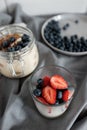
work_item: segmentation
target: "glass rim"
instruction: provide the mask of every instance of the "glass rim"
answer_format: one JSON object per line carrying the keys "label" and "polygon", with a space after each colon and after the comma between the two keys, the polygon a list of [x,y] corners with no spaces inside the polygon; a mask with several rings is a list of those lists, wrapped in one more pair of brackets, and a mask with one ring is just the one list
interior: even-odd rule
{"label": "glass rim", "polygon": [[40,70],[47,67],[53,67],[60,68],[64,70],[70,74],[74,82],[74,88],[76,88],[76,81],[73,75],[70,71],[63,67],[58,65],[47,65],[39,67],[37,70],[35,70],[30,78],[30,84],[29,82],[30,86],[27,88],[29,88],[31,96],[32,96],[33,100],[35,99],[35,100],[43,105],[51,107],[55,107],[63,105],[71,101],[73,97],[74,93],[73,94],[71,98],[67,101],[59,104],[58,105],[52,104],[45,104],[39,101],[36,97],[37,96],[34,96],[32,89],[31,91],[32,84],[31,86],[31,81],[35,73],[36,73]]}

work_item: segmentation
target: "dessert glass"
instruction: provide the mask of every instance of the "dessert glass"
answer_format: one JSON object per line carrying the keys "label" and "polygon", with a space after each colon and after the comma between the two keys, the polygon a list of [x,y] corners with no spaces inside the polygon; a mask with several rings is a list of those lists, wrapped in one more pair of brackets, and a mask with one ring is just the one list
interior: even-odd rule
{"label": "dessert glass", "polygon": [[30,40],[29,44],[20,50],[11,52],[3,51],[0,50],[0,73],[7,77],[12,78],[17,78],[24,77],[28,75],[32,72],[34,71],[38,64],[39,58],[38,50],[35,42],[36,42],[32,32],[27,28],[22,27],[17,25],[9,25],[4,27],[2,28],[4,29],[0,30],[0,38],[5,37],[7,35],[13,34],[17,34],[21,35],[25,34],[29,35],[30,39]]}
{"label": "dessert glass", "polygon": [[55,105],[45,104],[41,102],[34,96],[33,91],[36,87],[37,81],[37,80],[46,76],[46,75],[51,77],[52,76],[56,74],[60,75],[67,81],[69,86],[72,86],[74,91],[73,92],[73,93],[74,94],[76,86],[76,83],[74,78],[70,72],[66,69],[60,66],[55,66],[56,65],[52,66],[45,66],[38,69],[33,73],[30,80],[29,87],[30,93],[32,97],[36,107],[40,113],[44,116],[48,118],[54,118],[59,116],[63,114],[67,109],[73,97],[73,95],[72,96],[67,102],[59,103],[61,104]]}

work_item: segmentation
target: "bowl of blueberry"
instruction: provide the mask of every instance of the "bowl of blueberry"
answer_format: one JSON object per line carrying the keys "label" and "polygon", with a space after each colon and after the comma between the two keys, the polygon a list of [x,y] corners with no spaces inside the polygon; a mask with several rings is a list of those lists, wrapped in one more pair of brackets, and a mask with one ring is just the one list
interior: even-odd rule
{"label": "bowl of blueberry", "polygon": [[37,66],[39,59],[38,49],[36,43],[34,36],[32,32],[29,28],[21,27],[23,26],[13,25],[9,25],[7,26],[6,26],[1,29],[0,30],[0,73],[7,77],[12,78],[19,78],[24,77],[28,75],[32,72],[34,71],[34,70]]}
{"label": "bowl of blueberry", "polygon": [[75,88],[76,88],[76,84],[75,80],[73,76],[69,71],[64,68],[60,66],[53,65],[51,66],[44,66],[39,68],[33,73],[29,82],[29,90],[34,102],[37,109],[40,113],[42,115],[45,117],[49,118],[53,118],[57,117],[61,115],[66,111],[70,104],[74,96]]}
{"label": "bowl of blueberry", "polygon": [[48,19],[43,25],[41,30],[41,34],[44,41],[47,45],[55,51],[62,54],[76,56],[87,55],[87,28],[86,30],[87,26],[87,18],[85,14],[61,14],[56,16],[55,16]]}

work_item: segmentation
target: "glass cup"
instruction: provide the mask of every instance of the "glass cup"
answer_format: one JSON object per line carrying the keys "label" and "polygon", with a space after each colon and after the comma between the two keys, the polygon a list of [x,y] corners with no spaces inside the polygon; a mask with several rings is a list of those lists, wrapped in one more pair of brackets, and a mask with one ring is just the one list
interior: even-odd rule
{"label": "glass cup", "polygon": [[8,25],[4,27],[2,27],[4,28],[0,30],[0,39],[5,39],[7,35],[13,35],[17,34],[21,36],[24,34],[26,34],[30,37],[30,41],[29,44],[28,44],[23,48],[16,51],[11,52],[5,51],[0,50],[0,73],[7,77],[12,78],[19,78],[24,77],[28,75],[33,72],[36,68],[38,64],[39,60],[39,54],[38,49],[37,47],[35,38],[31,30],[27,28],[22,27],[17,25]]}
{"label": "glass cup", "polygon": [[[34,72],[31,77],[29,85],[29,89],[34,102],[36,107],[40,113],[44,116],[48,118],[52,118],[57,117],[63,114],[67,109],[73,97],[74,91],[75,93],[76,84],[75,80],[71,73],[66,69],[60,66],[55,66],[55,65],[53,66],[47,66],[41,67]],[[50,76],[50,77],[54,75],[57,74],[61,76],[68,82],[68,86],[72,86],[73,90],[74,90],[72,96],[68,101],[61,103],[57,105],[55,105],[45,104],[39,101],[36,97],[37,96],[34,96],[33,92],[36,87],[37,81],[37,80],[46,76]]]}

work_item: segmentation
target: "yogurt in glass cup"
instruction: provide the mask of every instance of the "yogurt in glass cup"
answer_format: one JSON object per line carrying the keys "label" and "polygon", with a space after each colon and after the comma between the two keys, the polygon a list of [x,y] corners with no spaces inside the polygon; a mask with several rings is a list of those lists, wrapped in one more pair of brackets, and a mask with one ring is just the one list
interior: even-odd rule
{"label": "yogurt in glass cup", "polygon": [[[13,33],[13,35],[17,34],[21,36],[24,34],[28,35],[30,37],[30,41],[29,44],[28,44],[23,48],[19,50],[11,52],[0,50],[0,73],[7,77],[12,78],[19,78],[24,77],[28,75],[34,71],[38,64],[39,60],[39,55],[38,50],[34,36],[30,29],[16,25],[9,25],[4,27],[2,28],[4,29],[0,30],[0,38],[4,37],[8,35],[12,35]],[[20,41],[20,37],[18,40]]]}
{"label": "yogurt in glass cup", "polygon": [[[55,65],[53,66],[47,66],[41,67],[34,72],[31,77],[29,85],[29,89],[34,102],[37,109],[40,113],[42,115],[48,118],[54,118],[59,116],[63,114],[67,109],[69,105],[70,104],[73,97],[74,91],[75,93],[76,84],[75,80],[71,73],[66,69],[60,66],[55,66]],[[39,101],[33,93],[33,92],[36,88],[37,80],[46,76],[50,76],[50,77],[56,74],[61,75],[63,78],[64,76],[64,79],[68,82],[68,86],[72,86],[73,90],[73,92],[72,96],[68,101],[61,103],[57,105],[45,104]]]}

